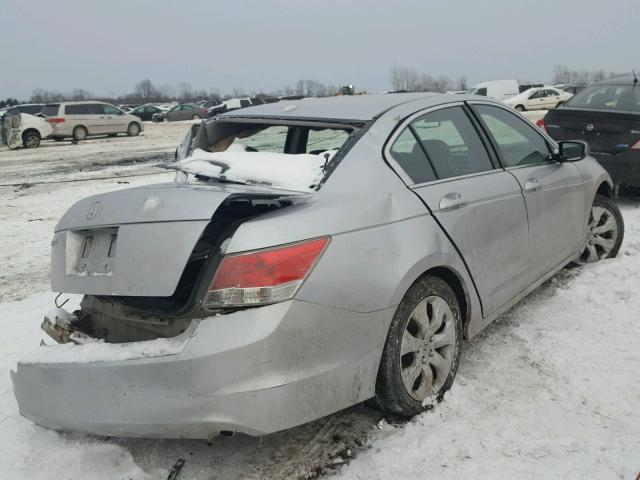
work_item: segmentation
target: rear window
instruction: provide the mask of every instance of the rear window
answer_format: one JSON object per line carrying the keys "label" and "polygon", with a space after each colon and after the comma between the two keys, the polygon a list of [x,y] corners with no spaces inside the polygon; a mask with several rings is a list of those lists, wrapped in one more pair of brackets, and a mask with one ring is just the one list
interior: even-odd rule
{"label": "rear window", "polygon": [[633,88],[632,85],[594,85],[586,88],[571,98],[566,104],[568,106],[578,108],[624,111],[640,111],[640,87]]}
{"label": "rear window", "polygon": [[60,104],[48,104],[43,107],[42,112],[45,116],[57,116],[59,110]]}

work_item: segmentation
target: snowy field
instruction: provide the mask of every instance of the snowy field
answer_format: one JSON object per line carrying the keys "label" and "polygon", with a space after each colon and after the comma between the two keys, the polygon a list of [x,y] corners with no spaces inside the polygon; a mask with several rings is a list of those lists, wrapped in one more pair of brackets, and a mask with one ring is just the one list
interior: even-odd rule
{"label": "snowy field", "polygon": [[0,189],[0,322],[2,337],[0,352],[0,479],[165,479],[178,457],[186,461],[178,480],[192,479],[309,477],[325,473],[348,479],[550,479],[635,479],[640,469],[640,262],[640,204],[628,201],[621,202],[627,230],[619,258],[582,268],[562,272],[466,344],[456,382],[439,407],[407,423],[399,423],[365,404],[290,431],[259,438],[240,436],[203,441],[107,439],[76,434],[59,434],[33,425],[18,414],[8,373],[23,353],[37,346],[42,336],[39,327],[44,313],[54,304],[48,288],[50,239],[54,223],[73,202],[89,194],[169,180],[173,177],[153,165],[168,160],[188,129],[188,124],[147,124],[143,137],[88,140],[78,145],[46,143],[39,150],[0,151],[2,179]]}

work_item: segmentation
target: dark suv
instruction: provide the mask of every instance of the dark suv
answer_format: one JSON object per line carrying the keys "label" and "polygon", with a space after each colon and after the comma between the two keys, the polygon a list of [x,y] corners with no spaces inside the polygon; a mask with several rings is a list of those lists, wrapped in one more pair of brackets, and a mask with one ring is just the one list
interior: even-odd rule
{"label": "dark suv", "polygon": [[640,85],[633,77],[619,77],[590,85],[572,97],[562,107],[548,111],[544,121],[544,125],[550,136],[556,140],[584,140],[589,144],[592,154],[609,173],[617,186],[640,187]]}

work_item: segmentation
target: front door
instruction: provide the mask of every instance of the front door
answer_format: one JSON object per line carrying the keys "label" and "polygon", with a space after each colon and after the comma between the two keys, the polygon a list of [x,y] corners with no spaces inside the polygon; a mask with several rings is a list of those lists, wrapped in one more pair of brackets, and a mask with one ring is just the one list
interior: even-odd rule
{"label": "front door", "polygon": [[527,267],[528,231],[525,204],[519,185],[515,178],[493,162],[465,107],[460,105],[437,109],[416,118],[397,136],[389,151],[390,155],[413,184],[411,188],[421,197],[462,255],[476,284],[482,303],[484,316],[488,316],[514,297],[527,286]]}
{"label": "front door", "polygon": [[582,178],[576,166],[570,163],[556,161],[551,154],[552,147],[536,128],[505,108],[484,104],[477,104],[473,107],[479,115],[492,138],[503,165],[508,173],[516,178],[522,189],[526,204],[529,223],[529,258],[530,278],[533,283],[575,254],[581,249],[584,238],[584,214],[585,196]]}

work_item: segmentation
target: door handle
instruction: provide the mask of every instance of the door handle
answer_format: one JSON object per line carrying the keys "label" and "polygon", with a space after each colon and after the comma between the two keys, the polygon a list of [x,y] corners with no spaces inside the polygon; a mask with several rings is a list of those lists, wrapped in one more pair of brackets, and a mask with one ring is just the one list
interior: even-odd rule
{"label": "door handle", "polygon": [[525,192],[531,192],[536,191],[540,189],[542,185],[540,181],[536,178],[531,178],[526,180],[524,187]]}
{"label": "door handle", "polygon": [[465,203],[463,198],[461,194],[456,192],[446,193],[440,200],[439,205],[439,211],[444,211],[456,209],[462,207]]}

